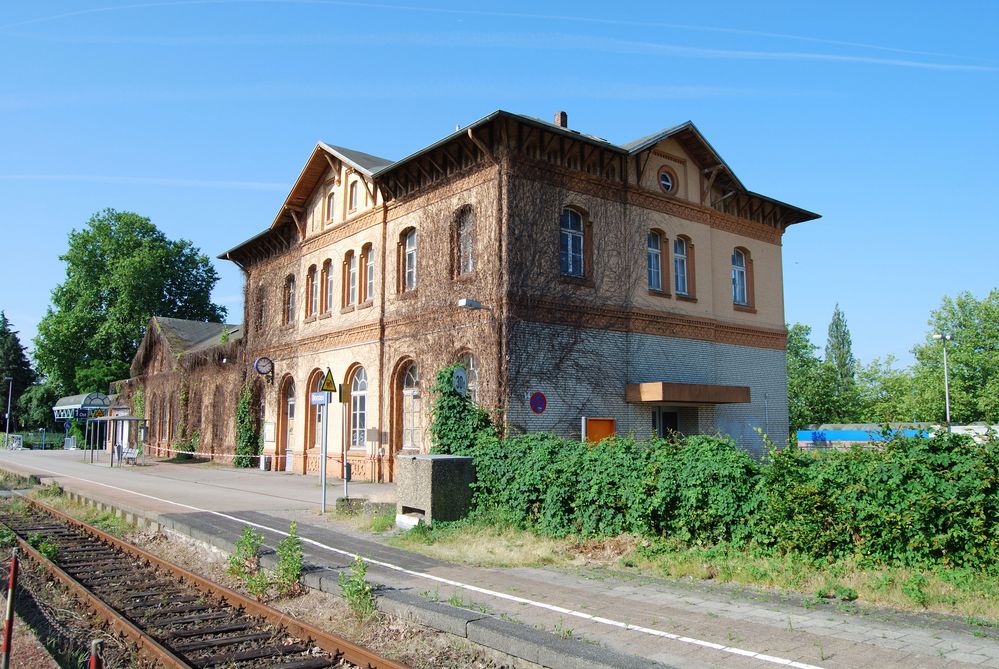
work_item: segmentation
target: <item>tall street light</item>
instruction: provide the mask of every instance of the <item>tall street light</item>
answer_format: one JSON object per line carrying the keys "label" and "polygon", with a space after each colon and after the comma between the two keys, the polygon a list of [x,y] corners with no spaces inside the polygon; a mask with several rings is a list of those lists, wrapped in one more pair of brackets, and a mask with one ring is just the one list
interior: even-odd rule
{"label": "tall street light", "polygon": [[8,398],[6,416],[5,438],[4,443],[4,449],[8,449],[9,435],[10,415],[12,392],[12,385],[13,377],[4,377],[4,381],[7,381],[9,385],[8,390]]}
{"label": "tall street light", "polygon": [[943,342],[943,356],[944,366],[945,388],[946,418],[948,431],[950,431],[951,418],[950,411],[949,386],[948,357],[947,359],[947,342],[955,341],[953,335],[949,334],[936,333],[931,337],[935,340],[939,340]]}

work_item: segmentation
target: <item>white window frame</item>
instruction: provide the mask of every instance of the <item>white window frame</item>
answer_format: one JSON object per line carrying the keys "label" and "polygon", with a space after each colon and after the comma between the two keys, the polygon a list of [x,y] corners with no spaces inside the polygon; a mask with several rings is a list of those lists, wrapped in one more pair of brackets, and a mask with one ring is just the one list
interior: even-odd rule
{"label": "white window frame", "polygon": [[423,433],[422,428],[422,407],[418,366],[412,362],[406,369],[402,382],[402,437],[401,444],[403,449],[416,450],[422,450]]}
{"label": "white window frame", "polygon": [[333,263],[329,261],[328,265],[324,262],[324,266],[326,270],[326,298],[324,308],[324,312],[332,310],[335,291],[335,278],[334,276],[335,272]]}
{"label": "white window frame", "polygon": [[417,234],[415,228],[407,234],[404,240],[404,291],[411,291],[416,289],[417,281]]}
{"label": "white window frame", "polygon": [[295,319],[295,294],[296,290],[295,279],[293,276],[287,279],[285,287],[286,295],[286,311],[285,316],[287,325],[293,323]]}
{"label": "white window frame", "polygon": [[358,278],[357,274],[358,268],[357,258],[356,254],[351,254],[348,260],[348,290],[347,301],[348,305],[353,305],[357,303]]}
{"label": "white window frame", "polygon": [[365,301],[372,300],[374,291],[374,256],[373,247],[368,247],[365,257],[365,277],[366,281],[365,292]]}
{"label": "white window frame", "polygon": [[662,261],[662,239],[661,235],[654,231],[649,231],[647,235],[647,267],[648,289],[663,292]]}
{"label": "white window frame", "polygon": [[364,368],[360,367],[355,371],[351,383],[351,405],[350,428],[350,448],[365,448],[366,423],[367,376]]}
{"label": "white window frame", "polygon": [[310,281],[310,288],[311,292],[310,299],[310,317],[319,313],[319,294],[320,290],[319,273],[318,267],[313,267],[311,272]]}
{"label": "white window frame", "polygon": [[476,224],[474,212],[469,209],[464,209],[459,216],[457,233],[458,259],[458,274],[468,274],[474,271],[474,252],[475,230]]}
{"label": "white window frame", "polygon": [[733,303],[739,305],[744,306],[748,306],[747,275],[746,270],[747,264],[745,254],[738,249],[734,249],[732,255],[732,285]]}
{"label": "white window frame", "polygon": [[470,352],[466,352],[461,356],[460,363],[464,368],[466,372],[467,382],[467,397],[472,404],[478,405],[479,391],[478,362],[474,355]]}
{"label": "white window frame", "polygon": [[358,207],[358,181],[353,181],[350,185],[348,190],[349,194],[349,209],[354,212]]}
{"label": "white window frame", "polygon": [[571,208],[564,208],[560,217],[560,270],[563,275],[579,278],[584,277],[584,261],[585,255],[583,221],[582,214]]}
{"label": "white window frame", "polygon": [[685,239],[678,237],[674,240],[673,246],[674,250],[674,261],[675,289],[677,294],[685,296],[689,294],[688,281],[688,264],[687,243]]}

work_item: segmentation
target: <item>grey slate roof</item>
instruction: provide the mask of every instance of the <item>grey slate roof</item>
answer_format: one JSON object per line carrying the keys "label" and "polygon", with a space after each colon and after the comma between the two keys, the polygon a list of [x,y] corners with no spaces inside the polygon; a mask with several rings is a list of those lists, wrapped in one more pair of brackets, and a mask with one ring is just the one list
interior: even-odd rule
{"label": "grey slate roof", "polygon": [[395,163],[394,161],[376,156],[363,152],[322,142],[320,143],[323,147],[347,162],[367,172],[369,176]]}
{"label": "grey slate roof", "polygon": [[243,337],[243,326],[238,324],[226,324],[186,320],[166,317],[155,316],[154,318],[159,328],[159,332],[169,343],[172,350],[175,354],[186,354],[204,350],[219,345],[223,329],[228,329],[230,342]]}

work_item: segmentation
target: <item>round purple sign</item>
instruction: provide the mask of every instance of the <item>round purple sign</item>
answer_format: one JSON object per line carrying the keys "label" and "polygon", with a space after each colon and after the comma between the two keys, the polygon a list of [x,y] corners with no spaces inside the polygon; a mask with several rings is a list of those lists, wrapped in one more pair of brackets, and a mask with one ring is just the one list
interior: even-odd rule
{"label": "round purple sign", "polygon": [[547,404],[546,396],[541,392],[534,392],[530,398],[530,406],[532,411],[537,414],[541,414],[545,411]]}

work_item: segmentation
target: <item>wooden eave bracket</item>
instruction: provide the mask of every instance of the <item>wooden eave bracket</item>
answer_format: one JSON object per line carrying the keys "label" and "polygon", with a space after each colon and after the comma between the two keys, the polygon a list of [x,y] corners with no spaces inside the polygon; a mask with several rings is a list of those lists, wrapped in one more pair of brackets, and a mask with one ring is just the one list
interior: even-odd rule
{"label": "wooden eave bracket", "polygon": [[339,185],[340,179],[340,175],[341,165],[339,161],[335,161],[329,154],[324,151],[323,154],[329,165],[331,169],[334,174],[334,180],[335,184]]}
{"label": "wooden eave bracket", "polygon": [[299,231],[301,239],[305,239],[306,233],[304,223],[298,216],[298,211],[290,206],[285,208],[290,214],[295,224]]}
{"label": "wooden eave bracket", "polygon": [[488,149],[484,143],[475,136],[471,127],[468,127],[466,132],[469,138],[494,164],[498,164],[498,161],[492,152]]}

